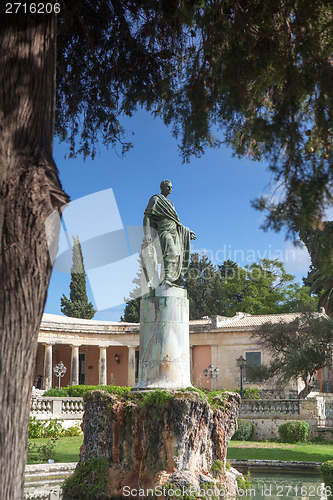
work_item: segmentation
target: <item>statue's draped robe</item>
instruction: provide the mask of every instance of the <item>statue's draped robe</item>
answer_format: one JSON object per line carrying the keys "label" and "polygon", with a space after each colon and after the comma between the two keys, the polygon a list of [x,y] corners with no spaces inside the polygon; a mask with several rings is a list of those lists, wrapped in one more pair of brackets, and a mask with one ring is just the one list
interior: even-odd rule
{"label": "statue's draped robe", "polygon": [[173,203],[161,194],[156,194],[150,198],[145,213],[149,217],[151,228],[157,232],[162,250],[164,265],[169,268],[169,263],[175,264],[172,268],[172,274],[168,276],[170,281],[176,281],[179,277],[185,273],[189,266],[190,252],[190,230],[181,224],[175,209]]}

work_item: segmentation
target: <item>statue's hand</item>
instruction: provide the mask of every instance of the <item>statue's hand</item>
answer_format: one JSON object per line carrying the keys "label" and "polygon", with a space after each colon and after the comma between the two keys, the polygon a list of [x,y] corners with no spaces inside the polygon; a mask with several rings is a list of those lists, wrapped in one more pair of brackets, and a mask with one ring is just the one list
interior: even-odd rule
{"label": "statue's hand", "polygon": [[190,239],[192,240],[196,240],[197,239],[196,234],[192,231],[190,231]]}

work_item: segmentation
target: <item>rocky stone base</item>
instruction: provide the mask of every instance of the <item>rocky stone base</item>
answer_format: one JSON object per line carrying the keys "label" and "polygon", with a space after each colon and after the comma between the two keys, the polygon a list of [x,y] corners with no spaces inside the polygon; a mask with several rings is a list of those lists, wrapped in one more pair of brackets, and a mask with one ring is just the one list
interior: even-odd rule
{"label": "rocky stone base", "polygon": [[[231,437],[235,433],[240,402],[239,394],[223,393],[214,397],[207,396],[194,390],[169,392],[157,390],[143,394],[139,393],[116,397],[99,390],[85,395],[85,412],[83,421],[84,441],[81,450],[79,463],[75,473],[66,483],[64,498],[170,498],[170,490],[176,490],[178,498],[189,498],[188,493],[194,498],[199,498],[200,492],[211,490],[219,491],[222,497],[236,492],[236,474],[225,470],[227,447]],[[94,492],[94,496],[88,496],[89,490]],[[207,500],[213,496],[205,495]]]}

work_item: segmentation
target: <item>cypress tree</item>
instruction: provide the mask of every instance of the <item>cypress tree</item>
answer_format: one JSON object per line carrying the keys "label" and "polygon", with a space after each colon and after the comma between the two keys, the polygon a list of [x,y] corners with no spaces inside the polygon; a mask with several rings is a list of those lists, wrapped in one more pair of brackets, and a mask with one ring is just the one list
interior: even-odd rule
{"label": "cypress tree", "polygon": [[86,275],[84,267],[82,250],[79,238],[73,236],[72,261],[70,291],[70,296],[69,300],[64,293],[61,299],[61,312],[67,316],[86,319],[92,319],[96,312],[93,306],[92,302],[88,302],[88,299],[86,285]]}

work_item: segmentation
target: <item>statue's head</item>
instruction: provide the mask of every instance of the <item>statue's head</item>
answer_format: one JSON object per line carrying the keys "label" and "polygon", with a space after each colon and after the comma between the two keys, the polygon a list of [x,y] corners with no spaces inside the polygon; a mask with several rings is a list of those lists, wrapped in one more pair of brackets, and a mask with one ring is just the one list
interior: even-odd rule
{"label": "statue's head", "polygon": [[161,193],[165,196],[169,195],[171,193],[172,189],[172,182],[169,180],[163,180],[160,185]]}

